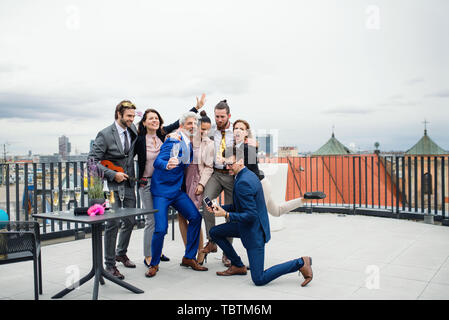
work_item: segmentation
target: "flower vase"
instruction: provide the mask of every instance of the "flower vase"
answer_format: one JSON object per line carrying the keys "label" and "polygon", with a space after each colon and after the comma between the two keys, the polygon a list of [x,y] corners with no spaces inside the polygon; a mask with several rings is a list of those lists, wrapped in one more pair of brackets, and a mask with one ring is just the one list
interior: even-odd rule
{"label": "flower vase", "polygon": [[88,204],[89,207],[93,206],[94,204],[98,204],[103,205],[103,204],[105,201],[105,199],[103,198],[96,198],[92,199],[89,199]]}

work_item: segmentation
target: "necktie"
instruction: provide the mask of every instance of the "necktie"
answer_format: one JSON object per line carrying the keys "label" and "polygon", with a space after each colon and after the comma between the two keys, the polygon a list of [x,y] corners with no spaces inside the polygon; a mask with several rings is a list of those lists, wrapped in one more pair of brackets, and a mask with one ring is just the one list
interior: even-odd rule
{"label": "necktie", "polygon": [[226,148],[225,131],[221,131],[222,137],[220,145],[220,151],[219,156],[222,157],[223,157],[223,152]]}
{"label": "necktie", "polygon": [[129,148],[129,143],[127,135],[127,130],[125,130],[124,133],[125,140],[124,145],[124,153],[127,154],[128,154],[129,150],[130,146]]}

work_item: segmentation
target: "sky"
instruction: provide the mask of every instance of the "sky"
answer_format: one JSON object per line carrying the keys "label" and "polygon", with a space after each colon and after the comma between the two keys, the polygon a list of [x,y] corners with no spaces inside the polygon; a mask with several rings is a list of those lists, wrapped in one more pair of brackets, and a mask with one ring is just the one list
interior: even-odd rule
{"label": "sky", "polygon": [[89,152],[89,143],[101,129],[113,123],[115,106],[124,98],[133,101],[141,112],[150,107],[158,109],[167,124],[173,122],[196,103],[196,96],[206,93],[205,111],[212,117],[215,104],[226,98],[231,109],[231,120],[246,119],[257,134],[273,133],[276,146],[296,146],[300,152],[315,151],[331,137],[332,131],[343,144],[359,150],[374,150],[374,142],[379,142],[382,151],[407,151],[422,137],[426,119],[429,136],[445,150],[449,150],[447,129],[449,117],[449,0],[324,0],[228,1],[206,0],[129,1],[45,0],[33,1],[1,0],[0,8],[0,145],[6,144],[8,154],[52,154],[58,152],[58,136],[67,135],[72,145],[72,153]]}

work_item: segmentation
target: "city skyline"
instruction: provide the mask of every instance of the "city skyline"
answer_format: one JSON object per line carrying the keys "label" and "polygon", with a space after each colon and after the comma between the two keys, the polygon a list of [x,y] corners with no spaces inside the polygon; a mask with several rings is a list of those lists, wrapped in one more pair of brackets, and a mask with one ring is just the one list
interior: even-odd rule
{"label": "city skyline", "polygon": [[[276,135],[272,135],[266,143],[259,138],[263,138],[266,139],[267,134],[263,130],[264,134],[256,136],[259,142],[259,153],[261,150],[263,154],[267,153],[273,155],[278,155],[279,152],[283,153],[288,149],[294,149],[298,155],[305,154],[311,154],[316,153],[319,149],[325,145],[327,141],[325,142],[315,150],[310,150],[299,152],[298,146],[292,145],[279,145],[279,143],[275,141]],[[62,160],[68,156],[85,155],[89,152],[79,152],[79,150],[75,145],[75,152],[71,153],[71,145],[70,138],[65,135],[60,136],[62,137],[58,137],[58,152],[53,152],[48,154],[31,152],[33,150],[27,150],[28,157],[39,155],[40,156],[59,156]],[[413,147],[418,141],[414,145],[402,150],[381,150],[379,145],[374,144],[372,149],[363,150],[359,148],[358,149],[353,146],[349,146],[342,144],[355,154],[360,153],[375,153],[377,150],[381,153],[389,153],[393,152],[400,153],[404,153]],[[68,154],[64,155],[64,150],[61,152],[61,139],[67,139],[68,147]],[[427,133],[427,126],[428,122],[424,120],[424,131],[423,135]],[[10,158],[17,156],[21,157],[26,155],[22,154],[10,155],[6,156]],[[89,150],[95,140],[92,139],[89,143]],[[2,158],[6,157],[4,149]],[[336,134],[332,131],[332,138]],[[5,143],[1,147],[6,148]],[[449,154],[448,150],[444,149],[448,154]],[[288,154],[292,155],[291,150]],[[435,143],[439,146],[438,142]],[[268,148],[271,152],[268,152]],[[265,147],[266,144],[269,146]]]}
{"label": "city skyline", "polygon": [[124,4],[117,1],[66,1],[44,0],[40,2],[4,0],[0,5],[0,125],[3,129],[0,144],[8,144],[8,154],[55,153],[54,142],[61,134],[70,137],[72,149],[84,153],[89,152],[89,143],[100,130],[113,122],[113,111],[119,101],[130,98],[141,112],[150,106],[160,111],[166,123],[171,123],[196,103],[195,97],[206,92],[207,100],[204,109],[213,117],[213,108],[221,99],[227,99],[231,109],[231,120],[246,119],[257,132],[277,131],[279,146],[297,146],[299,152],[313,152],[328,140],[332,133],[346,146],[362,150],[373,150],[375,142],[380,142],[380,150],[407,150],[423,136],[423,120],[429,121],[428,130],[430,136],[445,150],[449,149],[446,123],[449,118],[449,42],[442,40],[449,38],[448,2],[443,0],[420,1],[348,0],[342,6],[331,0],[319,1],[260,1],[256,3],[232,1],[225,3],[202,0],[186,2],[177,0],[167,3],[132,0]]}

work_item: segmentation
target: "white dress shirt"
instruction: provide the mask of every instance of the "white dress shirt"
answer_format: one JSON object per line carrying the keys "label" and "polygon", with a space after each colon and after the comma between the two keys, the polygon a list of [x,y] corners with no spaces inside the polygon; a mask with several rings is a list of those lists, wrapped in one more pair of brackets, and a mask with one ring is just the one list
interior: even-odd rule
{"label": "white dress shirt", "polygon": [[116,129],[117,127],[118,132],[122,145],[123,151],[125,148],[125,137],[124,132],[127,131],[126,133],[128,141],[129,146],[131,146],[131,142],[130,131],[126,129],[123,129],[115,120]]}
{"label": "white dress shirt", "polygon": [[[225,169],[225,168],[221,163],[217,163],[217,154],[220,149],[220,146],[222,138],[221,130],[218,130],[216,124],[213,124],[210,130],[208,135],[209,137],[213,137],[215,148],[214,167],[218,169]],[[233,127],[233,126],[231,122],[229,122],[229,126],[225,131],[225,138],[226,146],[232,146],[234,142]]]}
{"label": "white dress shirt", "polygon": [[[190,146],[191,141],[189,137],[182,131],[184,130],[180,130],[180,134],[182,135],[182,139],[183,139],[187,147],[187,151],[186,149],[185,155],[189,155],[189,157],[186,159],[190,159]],[[184,153],[184,150],[183,151]]]}

